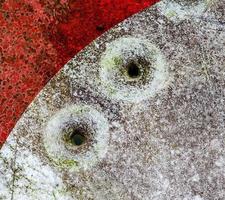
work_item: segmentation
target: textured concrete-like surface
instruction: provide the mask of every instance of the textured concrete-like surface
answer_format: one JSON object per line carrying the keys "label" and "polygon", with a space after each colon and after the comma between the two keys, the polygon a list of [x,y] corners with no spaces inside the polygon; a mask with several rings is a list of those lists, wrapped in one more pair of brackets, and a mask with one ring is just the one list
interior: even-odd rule
{"label": "textured concrete-like surface", "polygon": [[[8,199],[106,199],[187,200],[220,200],[225,199],[225,154],[224,144],[225,128],[225,106],[224,102],[225,90],[225,32],[224,28],[225,16],[225,1],[177,1],[163,1],[123,22],[99,38],[86,48],[68,63],[64,67],[46,86],[29,107],[15,127],[0,153],[0,198]],[[66,139],[70,132],[78,127],[85,130],[86,141],[80,146],[73,144]]]}

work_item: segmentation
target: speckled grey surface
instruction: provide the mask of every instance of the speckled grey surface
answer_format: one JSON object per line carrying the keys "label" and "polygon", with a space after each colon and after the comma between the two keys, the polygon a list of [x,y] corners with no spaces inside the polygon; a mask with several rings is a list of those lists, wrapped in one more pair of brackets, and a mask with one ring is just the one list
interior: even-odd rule
{"label": "speckled grey surface", "polygon": [[[119,200],[225,200],[225,103],[225,1],[212,1],[208,0],[190,1],[169,1],[163,1],[148,9],[126,20],[96,40],[70,61],[46,86],[29,107],[15,127],[0,153],[0,199],[30,200],[43,199],[70,199]],[[80,124],[85,125],[88,130],[86,134],[87,142],[80,146],[68,145],[64,139],[67,129]],[[134,62],[139,69],[138,77],[130,77],[125,68]]]}

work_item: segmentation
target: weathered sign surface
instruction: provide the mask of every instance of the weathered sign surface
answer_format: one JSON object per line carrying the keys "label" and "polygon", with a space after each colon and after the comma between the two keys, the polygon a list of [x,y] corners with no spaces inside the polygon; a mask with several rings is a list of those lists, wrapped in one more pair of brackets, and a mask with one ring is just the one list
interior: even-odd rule
{"label": "weathered sign surface", "polygon": [[225,199],[225,103],[225,1],[195,0],[187,1],[167,0],[161,2],[146,10],[129,18],[96,40],[70,61],[64,67],[46,86],[36,98],[20,119],[1,151],[0,156],[0,199],[30,200],[37,199],[94,199],[127,200],[131,199],[162,200],[200,200]]}

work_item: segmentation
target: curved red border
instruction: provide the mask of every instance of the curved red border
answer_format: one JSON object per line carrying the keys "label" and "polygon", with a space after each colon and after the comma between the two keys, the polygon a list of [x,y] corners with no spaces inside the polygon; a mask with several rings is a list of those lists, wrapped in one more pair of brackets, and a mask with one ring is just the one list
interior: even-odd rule
{"label": "curved red border", "polygon": [[113,0],[44,0],[22,0],[18,1],[8,0],[6,1],[0,1],[0,74],[0,144],[5,141],[9,133],[27,106],[53,75],[74,55],[102,33],[131,15],[155,3],[158,0]]}

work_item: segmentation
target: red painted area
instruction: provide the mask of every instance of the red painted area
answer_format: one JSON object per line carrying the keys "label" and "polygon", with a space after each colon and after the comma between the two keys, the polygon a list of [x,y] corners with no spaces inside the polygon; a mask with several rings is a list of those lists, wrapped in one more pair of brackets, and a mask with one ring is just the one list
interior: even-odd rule
{"label": "red painted area", "polygon": [[16,122],[32,100],[48,81],[67,61],[102,33],[121,21],[133,14],[153,4],[158,0],[58,0],[0,0],[0,144],[4,142]]}

